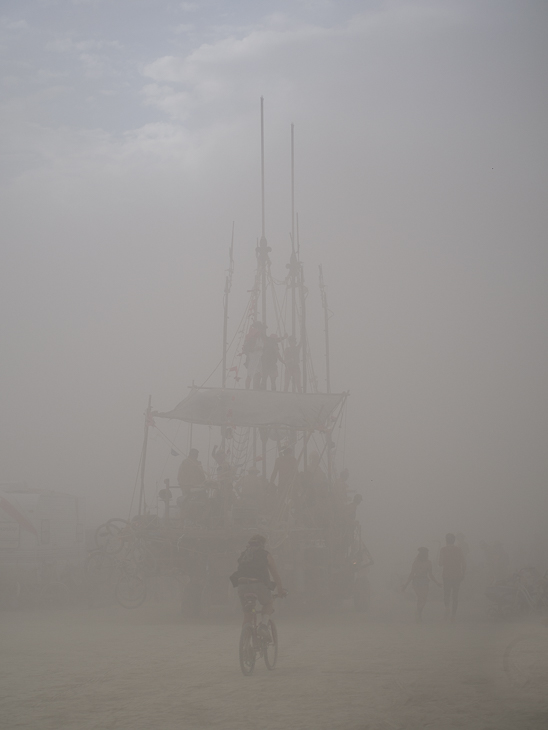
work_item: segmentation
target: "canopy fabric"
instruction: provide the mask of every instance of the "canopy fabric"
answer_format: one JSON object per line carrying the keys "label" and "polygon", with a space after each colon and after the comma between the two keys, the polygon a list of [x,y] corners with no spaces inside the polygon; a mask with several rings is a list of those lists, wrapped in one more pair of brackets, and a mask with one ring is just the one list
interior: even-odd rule
{"label": "canopy fabric", "polygon": [[194,390],[170,412],[153,412],[153,416],[180,420],[197,424],[216,426],[235,426],[246,427],[251,426],[288,427],[300,430],[316,430],[325,428],[329,416],[344,398],[346,394],[299,394],[274,391],[267,391],[235,389],[209,388]]}

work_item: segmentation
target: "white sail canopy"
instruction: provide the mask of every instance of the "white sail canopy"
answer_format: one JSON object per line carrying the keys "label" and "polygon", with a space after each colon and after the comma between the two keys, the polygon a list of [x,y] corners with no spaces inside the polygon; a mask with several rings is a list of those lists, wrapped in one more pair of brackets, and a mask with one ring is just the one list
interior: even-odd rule
{"label": "white sail canopy", "polygon": [[180,420],[197,424],[216,426],[234,426],[247,427],[251,426],[286,427],[302,430],[315,430],[324,428],[330,415],[345,397],[345,394],[298,394],[273,391],[209,388],[194,390],[170,412],[153,412],[153,416]]}

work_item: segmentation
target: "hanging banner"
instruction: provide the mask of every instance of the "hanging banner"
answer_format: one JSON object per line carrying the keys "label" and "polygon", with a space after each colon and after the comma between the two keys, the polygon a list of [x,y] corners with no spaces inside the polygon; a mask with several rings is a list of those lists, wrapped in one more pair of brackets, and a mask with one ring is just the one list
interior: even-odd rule
{"label": "hanging banner", "polygon": [[170,412],[152,412],[153,416],[180,420],[196,424],[216,426],[229,426],[250,427],[254,426],[287,427],[299,430],[322,430],[326,427],[328,418],[345,397],[345,394],[300,394],[279,392],[237,389],[208,388],[194,390]]}

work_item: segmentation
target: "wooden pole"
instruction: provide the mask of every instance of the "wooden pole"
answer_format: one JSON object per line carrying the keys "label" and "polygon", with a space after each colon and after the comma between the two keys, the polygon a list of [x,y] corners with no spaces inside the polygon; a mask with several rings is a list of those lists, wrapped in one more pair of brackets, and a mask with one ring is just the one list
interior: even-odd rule
{"label": "wooden pole", "polygon": [[[322,264],[319,267],[319,282],[322,305],[324,312],[325,351],[326,361],[326,387],[327,393],[331,393],[330,378],[330,367],[329,344],[329,334],[328,325],[329,315],[327,299],[327,289],[324,282],[323,275]],[[328,429],[326,436],[327,442],[327,460],[328,482],[330,490],[332,483],[332,458],[331,435],[332,431]]]}
{"label": "wooden pole", "polygon": [[[222,376],[222,389],[226,387],[227,372],[228,326],[228,312],[229,296],[232,284],[233,266],[234,223],[233,221],[232,228],[231,244],[229,251],[229,267],[225,281],[224,302],[223,340]],[[224,453],[225,447],[225,436],[226,426],[221,428],[221,449]]]}
{"label": "wooden pole", "polygon": [[[290,266],[292,301],[292,336],[296,338],[296,290],[298,271],[297,260],[295,250],[295,205],[294,182],[294,125],[291,123],[291,234],[292,252]],[[295,390],[295,377],[293,377],[292,389]]]}
{"label": "wooden pole", "polygon": [[266,301],[267,297],[266,288],[266,277],[268,254],[268,246],[265,233],[266,228],[265,223],[265,173],[264,150],[264,100],[261,96],[261,206],[262,232],[259,249],[259,263],[261,271],[261,293],[262,297],[261,306],[261,319],[266,329],[267,322]]}
{"label": "wooden pole", "polygon": [[[303,366],[302,373],[302,383],[303,393],[307,393],[308,380],[307,373],[307,340],[306,317],[306,301],[304,281],[304,269],[302,263],[300,263],[300,275],[299,280],[301,303],[301,337],[302,359]],[[307,448],[309,435],[308,432],[303,432],[303,467],[306,472],[307,466]],[[300,251],[299,230],[299,221],[297,215],[297,251]]]}
{"label": "wooden pole", "polygon": [[229,294],[230,292],[232,283],[233,265],[234,224],[233,221],[232,228],[232,232],[231,243],[229,251],[229,267],[225,281],[224,302],[223,344],[222,382],[222,387],[226,388],[227,368],[227,353],[228,313]]}
{"label": "wooden pole", "polygon": [[330,361],[329,338],[329,330],[328,328],[329,314],[327,298],[327,289],[324,282],[322,267],[320,264],[319,269],[320,292],[321,294],[322,305],[324,312],[325,351],[326,363],[326,384],[327,394],[331,393],[330,376]]}
{"label": "wooden pole", "polygon": [[260,103],[261,121],[261,198],[262,220],[262,236],[265,237],[265,187],[264,164],[264,99],[261,95]]}
{"label": "wooden pole", "polygon": [[[264,100],[261,96],[261,196],[262,218],[262,234],[259,249],[259,264],[261,268],[261,293],[262,297],[261,306],[261,315],[263,326],[263,337],[266,337],[267,315],[267,280],[268,246],[265,233],[266,228],[265,223],[265,174],[264,151]],[[262,445],[262,472],[263,480],[266,480],[267,468],[266,458],[268,434],[262,430],[260,430]],[[266,389],[266,378],[262,377],[264,384]]]}
{"label": "wooden pole", "polygon": [[142,449],[142,453],[140,477],[140,483],[139,506],[138,515],[142,516],[145,505],[145,475],[146,461],[148,437],[149,426],[151,410],[151,395],[149,395],[148,406],[145,413],[144,436]]}

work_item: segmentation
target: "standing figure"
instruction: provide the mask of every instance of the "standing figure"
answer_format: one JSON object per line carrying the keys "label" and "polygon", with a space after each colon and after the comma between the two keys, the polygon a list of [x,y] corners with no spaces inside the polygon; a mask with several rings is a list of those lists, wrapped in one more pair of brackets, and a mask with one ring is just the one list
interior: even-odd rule
{"label": "standing figure", "polygon": [[275,462],[273,471],[270,480],[272,486],[276,486],[276,478],[278,479],[277,490],[277,494],[285,494],[286,490],[295,484],[298,468],[298,463],[292,447],[286,447],[278,457]]}
{"label": "standing figure", "polygon": [[206,476],[201,463],[198,459],[199,452],[196,448],[191,448],[188,456],[182,462],[179,468],[178,475],[178,482],[180,487],[186,496],[192,489],[200,487],[206,482]]}
{"label": "standing figure", "polygon": [[260,388],[262,375],[261,370],[262,357],[264,345],[266,327],[260,322],[254,322],[245,338],[242,353],[246,355],[245,366],[247,370],[247,374],[245,386],[248,390],[252,384],[255,390]]}
{"label": "standing figure", "polygon": [[348,482],[349,475],[349,471],[347,468],[343,468],[335,484],[335,488],[334,493],[336,495],[336,499],[343,505],[347,503],[348,499],[348,493],[350,488]]}
{"label": "standing figure", "polygon": [[445,615],[446,620],[450,618],[454,623],[458,602],[458,594],[460,586],[465,574],[466,564],[462,549],[455,544],[456,538],[454,534],[448,533],[446,536],[446,545],[440,549],[439,560],[439,564],[442,568],[443,591],[444,593]]}
{"label": "standing figure", "polygon": [[220,468],[224,465],[227,461],[229,454],[221,449],[218,445],[214,445],[211,456]]}
{"label": "standing figure", "polygon": [[353,528],[356,522],[357,518],[357,509],[363,500],[362,494],[355,494],[351,502],[344,506],[344,515],[345,521],[348,526]]}
{"label": "standing figure", "polygon": [[269,378],[271,382],[271,390],[276,391],[276,381],[278,372],[277,367],[277,361],[284,362],[280,356],[278,348],[278,337],[272,333],[269,337],[265,338],[262,352],[261,365],[262,376],[261,387],[265,391],[267,388]]}
{"label": "standing figure", "polygon": [[428,556],[428,549],[424,547],[418,548],[418,553],[412,565],[411,571],[407,580],[402,588],[403,592],[411,581],[417,598],[416,621],[418,623],[422,622],[422,613],[427,600],[429,588],[429,584],[431,580],[439,586],[441,585],[434,576],[432,572],[432,564]]}
{"label": "standing figure", "polygon": [[301,488],[300,492],[301,502],[303,511],[302,516],[305,526],[310,527],[325,527],[330,517],[329,511],[328,488],[328,481],[326,475],[321,467],[321,457],[317,450],[313,450],[309,455],[306,469],[300,474],[300,484]]}
{"label": "standing figure", "polygon": [[296,339],[293,335],[288,337],[288,343],[284,350],[284,362],[285,366],[284,381],[284,392],[288,392],[290,384],[292,387],[292,392],[302,393],[301,380],[301,374],[299,358],[300,344],[297,346]]}

